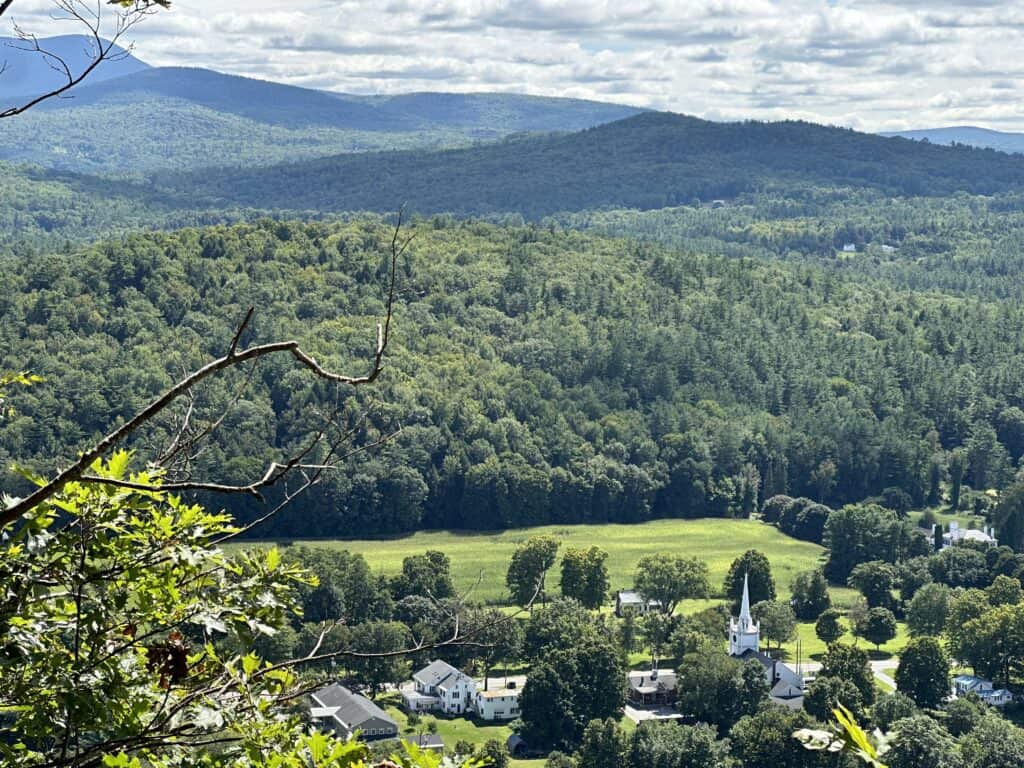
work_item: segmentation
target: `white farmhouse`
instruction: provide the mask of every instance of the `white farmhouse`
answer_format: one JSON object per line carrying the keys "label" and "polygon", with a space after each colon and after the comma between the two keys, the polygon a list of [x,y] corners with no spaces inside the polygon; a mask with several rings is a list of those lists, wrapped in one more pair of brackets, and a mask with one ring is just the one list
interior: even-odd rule
{"label": "white farmhouse", "polygon": [[622,590],[616,593],[615,615],[621,619],[626,613],[632,613],[635,615],[645,615],[651,611],[656,611],[661,609],[661,602],[651,599],[647,600],[638,592],[631,590]]}
{"label": "white farmhouse", "polygon": [[803,676],[781,661],[773,659],[759,650],[759,624],[753,620],[750,610],[748,579],[745,575],[740,615],[730,620],[729,633],[729,655],[742,661],[756,661],[763,666],[770,689],[770,697],[781,704],[803,696],[804,683]]}
{"label": "white farmhouse", "polygon": [[426,667],[413,675],[413,687],[402,691],[403,702],[409,711],[416,712],[435,710],[454,715],[465,714],[472,709],[478,685],[474,679],[442,660],[435,660]]}
{"label": "white farmhouse", "polygon": [[1000,708],[1013,701],[1013,694],[1005,689],[995,689],[992,682],[973,675],[959,675],[953,679],[953,695],[957,698],[973,693],[977,695],[984,703]]}
{"label": "white farmhouse", "polygon": [[943,549],[964,542],[977,542],[991,546],[998,546],[998,540],[994,537],[995,529],[985,525],[982,530],[960,528],[958,522],[950,521],[948,532],[943,533]]}
{"label": "white farmhouse", "polygon": [[477,690],[473,702],[473,708],[481,719],[490,721],[497,720],[511,720],[520,716],[519,697],[521,690],[514,681],[509,681],[505,687],[488,690]]}

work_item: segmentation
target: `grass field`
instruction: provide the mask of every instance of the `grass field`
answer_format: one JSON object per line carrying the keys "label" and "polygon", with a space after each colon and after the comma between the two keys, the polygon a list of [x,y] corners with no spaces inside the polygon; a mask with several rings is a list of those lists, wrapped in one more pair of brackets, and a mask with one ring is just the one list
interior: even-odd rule
{"label": "grass field", "polygon": [[[797,658],[797,638],[801,641],[802,661],[819,661],[827,650],[827,645],[816,636],[814,622],[803,622],[797,624],[797,637],[782,645],[784,659],[795,662]],[[910,638],[905,622],[897,622],[897,633],[895,638],[887,643],[881,645],[877,651],[874,645],[861,638],[854,637],[849,631],[849,620],[843,619],[843,623],[847,628],[847,632],[838,641],[848,644],[855,644],[868,651],[872,659],[885,659],[897,656],[906,645]],[[773,643],[773,656],[775,647]]]}
{"label": "grass field", "polygon": [[[405,711],[398,707],[398,696],[382,697],[378,702],[398,724],[401,736],[413,736],[422,731],[426,732],[428,723],[436,723],[436,733],[444,740],[446,754],[450,754],[457,741],[466,741],[478,748],[491,739],[496,739],[504,744],[513,731],[506,725],[488,725],[466,718],[438,718],[425,715],[418,726],[410,726]],[[539,768],[544,765],[544,760],[518,760],[512,759],[511,764],[512,768]]]}
{"label": "grass field", "polygon": [[[309,546],[339,548],[363,554],[373,570],[391,575],[399,572],[403,557],[430,549],[444,551],[451,559],[453,577],[459,592],[471,591],[471,599],[498,605],[508,602],[504,579],[511,555],[517,545],[533,535],[551,534],[562,540],[563,548],[596,545],[607,551],[611,588],[615,590],[631,586],[637,562],[642,556],[661,552],[677,555],[698,557],[708,563],[713,594],[720,595],[723,580],[732,561],[748,549],[756,549],[764,553],[771,563],[780,598],[788,597],[790,581],[797,572],[821,566],[824,548],[788,537],[773,527],[754,520],[701,519],[697,520],[662,520],[633,525],[610,524],[602,525],[550,526],[494,532],[421,532],[398,538],[366,540],[295,541]],[[853,595],[851,590],[841,588],[833,591],[833,599],[840,605],[847,604]],[[556,566],[549,578],[549,593],[557,593],[558,571]],[[699,601],[691,601],[695,604],[682,606],[684,612],[700,607]]]}

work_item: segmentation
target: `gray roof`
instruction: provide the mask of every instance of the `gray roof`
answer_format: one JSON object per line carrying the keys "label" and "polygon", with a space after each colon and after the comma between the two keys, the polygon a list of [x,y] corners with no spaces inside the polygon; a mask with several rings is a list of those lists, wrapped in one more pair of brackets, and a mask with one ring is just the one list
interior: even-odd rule
{"label": "gray roof", "polygon": [[361,724],[375,718],[382,720],[397,729],[397,723],[382,709],[364,696],[352,692],[338,683],[334,683],[312,694],[312,698],[323,708],[335,709],[334,717],[351,730],[359,728]]}
{"label": "gray roof", "polygon": [[774,667],[775,660],[760,651],[755,651],[751,649],[747,649],[744,653],[734,658],[736,658],[744,662],[748,661],[755,660],[762,664],[766,669]]}
{"label": "gray roof", "polygon": [[677,683],[678,677],[674,669],[658,669],[656,675],[652,675],[652,670],[638,670],[630,671],[627,676],[630,687],[641,693],[651,693],[660,690],[675,690]]}
{"label": "gray roof", "polygon": [[440,684],[451,676],[463,676],[465,675],[456,668],[442,660],[435,660],[426,667],[413,675],[415,680],[428,687],[434,687]]}

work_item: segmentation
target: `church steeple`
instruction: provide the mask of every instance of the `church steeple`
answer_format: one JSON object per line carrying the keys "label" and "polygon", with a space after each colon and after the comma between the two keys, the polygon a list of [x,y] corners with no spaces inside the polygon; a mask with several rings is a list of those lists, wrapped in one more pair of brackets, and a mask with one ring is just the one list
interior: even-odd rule
{"label": "church steeple", "polygon": [[740,613],[738,618],[730,619],[729,636],[729,653],[733,656],[740,656],[748,650],[759,651],[759,625],[754,622],[750,609],[749,586],[749,576],[745,573]]}
{"label": "church steeple", "polygon": [[741,627],[745,628],[752,624],[752,617],[750,612],[749,589],[749,580],[748,573],[744,574],[744,582],[739,620]]}

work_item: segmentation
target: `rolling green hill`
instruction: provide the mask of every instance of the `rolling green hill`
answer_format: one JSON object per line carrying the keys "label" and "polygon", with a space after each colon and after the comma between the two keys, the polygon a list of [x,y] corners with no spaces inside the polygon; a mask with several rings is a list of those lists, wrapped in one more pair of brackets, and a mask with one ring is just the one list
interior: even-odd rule
{"label": "rolling green hill", "polygon": [[213,204],[231,204],[273,209],[364,210],[390,211],[405,201],[416,211],[478,215],[512,211],[532,219],[559,212],[611,207],[648,209],[767,190],[793,191],[813,186],[868,188],[899,195],[942,195],[962,191],[985,194],[1024,190],[1024,158],[982,150],[938,146],[798,122],[722,124],[669,113],[646,113],[569,135],[527,138],[490,145],[436,152],[417,151],[340,156],[269,168],[160,177],[162,188]]}

